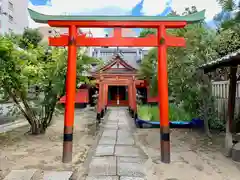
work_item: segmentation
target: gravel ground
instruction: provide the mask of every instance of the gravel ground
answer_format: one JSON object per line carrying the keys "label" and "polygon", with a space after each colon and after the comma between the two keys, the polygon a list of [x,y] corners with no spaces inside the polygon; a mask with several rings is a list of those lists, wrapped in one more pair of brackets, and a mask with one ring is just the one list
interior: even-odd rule
{"label": "gravel ground", "polygon": [[240,165],[234,162],[230,159],[225,157],[222,152],[223,152],[224,134],[213,134],[212,140],[206,137],[203,133],[199,132],[195,132],[191,130],[187,129],[173,129],[171,133],[171,164],[164,164],[159,161],[160,157],[160,139],[159,135],[160,131],[159,129],[137,129],[135,136],[137,141],[145,152],[150,157],[145,166],[147,175],[149,180],[194,180],[239,180],[240,172]]}
{"label": "gravel ground", "polygon": [[34,179],[41,179],[41,171],[46,170],[69,170],[74,172],[78,174],[82,171],[85,171],[83,164],[88,152],[94,140],[96,133],[96,129],[95,120],[96,116],[95,112],[88,109],[86,110],[77,110],[75,114],[74,134],[73,147],[73,162],[70,164],[64,164],[61,162],[62,158],[63,130],[64,124],[63,125],[64,120],[63,115],[54,118],[53,123],[48,129],[44,135],[33,136],[24,134],[28,131],[28,127],[22,127],[10,132],[4,134],[0,134],[0,179],[3,179],[11,170],[16,169],[38,169],[38,173],[35,174]]}

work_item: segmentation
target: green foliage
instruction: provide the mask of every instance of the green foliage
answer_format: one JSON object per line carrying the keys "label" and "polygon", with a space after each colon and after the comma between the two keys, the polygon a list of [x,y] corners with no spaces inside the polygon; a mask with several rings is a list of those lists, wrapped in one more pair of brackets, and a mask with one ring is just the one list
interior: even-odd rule
{"label": "green foliage", "polygon": [[141,117],[139,118],[143,120],[150,121],[152,119],[151,108],[150,106],[146,105],[139,105],[137,110],[138,114],[138,116]]}
{"label": "green foliage", "polygon": [[240,1],[238,0],[217,0],[219,4],[222,8],[222,12],[218,13],[214,18],[214,20],[218,23],[219,29],[223,29],[224,30],[235,27],[237,25],[239,30],[240,16]]}
{"label": "green foliage", "polygon": [[[138,115],[140,119],[151,121],[159,121],[159,107],[157,106],[144,105],[140,105],[139,107],[138,105]],[[169,107],[169,119],[172,121],[191,121],[192,118],[190,113],[186,112],[183,107],[175,105],[176,104],[170,104]]]}
{"label": "green foliage", "polygon": [[38,29],[36,29],[26,28],[24,31],[23,35],[20,41],[20,47],[22,48],[26,48],[30,45],[34,46],[32,47],[37,47],[39,43],[42,39],[43,37],[41,33],[40,33]]}
{"label": "green foliage", "polygon": [[[11,98],[15,102],[16,106],[28,121],[31,126],[31,133],[35,134],[44,133],[46,129],[50,124],[53,116],[56,111],[57,103],[61,96],[65,95],[65,86],[67,66],[67,50],[64,48],[51,48],[38,45],[34,47],[30,45],[27,49],[23,50],[13,43],[11,38],[2,36],[0,38],[0,85],[8,94]],[[98,61],[83,54],[81,48],[78,52],[77,61],[77,81],[85,82],[89,83],[89,80],[81,73],[87,71],[91,68],[91,63],[95,63]],[[37,87],[39,92],[37,98],[33,100],[29,100],[29,88]]]}
{"label": "green foliage", "polygon": [[[219,127],[223,125],[216,120],[214,103],[206,101],[211,99],[211,92],[209,89],[210,85],[208,83],[206,94],[202,88],[202,76],[199,76],[198,67],[203,64],[216,59],[224,54],[227,54],[239,48],[240,41],[239,40],[239,34],[237,30],[231,29],[227,31],[221,31],[218,33],[213,30],[208,28],[204,22],[193,24],[191,24],[182,29],[168,30],[168,34],[175,36],[186,38],[186,48],[180,47],[172,47],[168,48],[168,75],[169,99],[173,100],[175,104],[181,104],[181,108],[188,113],[190,117],[201,117],[206,120],[205,124],[210,124],[211,127]],[[139,72],[140,77],[147,79],[150,84],[151,94],[155,96],[158,94],[157,79],[157,49],[153,48],[142,62]],[[185,15],[191,13],[195,12],[194,8],[190,9],[187,9]]]}
{"label": "green foliage", "polygon": [[140,33],[139,37],[146,37],[148,35],[152,34],[156,34],[156,29],[143,29]]}
{"label": "green foliage", "polygon": [[[169,31],[172,35],[179,36],[184,36],[186,40],[187,44],[187,48],[178,47],[168,48],[168,65],[169,87],[169,95],[174,98],[177,104],[184,100],[184,105],[186,109],[191,112],[193,116],[197,116],[198,112],[199,103],[198,103],[200,87],[199,77],[197,75],[197,67],[202,64],[212,59],[216,54],[214,50],[207,45],[211,45],[214,41],[215,35],[210,29],[205,28],[204,24],[200,23],[201,24],[196,24],[190,25],[183,29]],[[150,79],[151,85],[151,94],[156,96],[157,92],[157,80],[156,71],[157,49],[153,48],[149,53],[143,61],[140,68],[139,72],[140,76],[148,77],[145,79]],[[205,47],[208,46],[208,48]]]}
{"label": "green foliage", "polygon": [[240,35],[239,30],[240,26],[235,26],[235,27],[220,31],[220,32],[217,37],[216,35],[215,42],[216,42],[213,47],[217,53],[219,57],[222,57],[232,52],[234,52],[240,49]]}

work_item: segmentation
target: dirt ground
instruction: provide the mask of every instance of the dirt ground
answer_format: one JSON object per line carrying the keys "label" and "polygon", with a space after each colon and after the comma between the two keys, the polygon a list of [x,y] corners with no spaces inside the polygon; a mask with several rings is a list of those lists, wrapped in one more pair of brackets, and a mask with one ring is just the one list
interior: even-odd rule
{"label": "dirt ground", "polygon": [[63,164],[62,161],[63,131],[63,115],[54,118],[53,123],[47,130],[46,134],[37,136],[27,135],[24,133],[28,131],[28,127],[19,128],[13,131],[4,134],[0,134],[0,179],[3,179],[11,170],[16,169],[37,169],[39,170],[34,179],[40,179],[43,170],[70,170],[79,174],[82,170],[84,173],[84,167],[83,163],[86,158],[89,149],[93,143],[96,133],[95,116],[95,112],[90,110],[82,109],[84,110],[77,110],[75,114],[75,119],[73,141],[73,162],[70,164]]}
{"label": "dirt ground", "polygon": [[240,180],[240,164],[233,162],[230,158],[226,158],[223,154],[224,134],[213,134],[212,140],[206,137],[202,132],[198,132],[187,129],[173,129],[171,133],[171,164],[165,164],[160,162],[160,129],[137,129],[135,136],[137,139],[137,141],[141,147],[150,158],[145,165],[147,177],[148,180],[217,180]]}

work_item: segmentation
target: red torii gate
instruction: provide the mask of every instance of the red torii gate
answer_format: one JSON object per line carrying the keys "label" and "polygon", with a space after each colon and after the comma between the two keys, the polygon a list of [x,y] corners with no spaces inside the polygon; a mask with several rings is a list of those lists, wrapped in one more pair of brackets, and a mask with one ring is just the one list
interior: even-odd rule
{"label": "red torii gate", "polygon": [[[171,16],[167,17],[151,16],[136,17],[132,16],[66,16],[44,15],[29,9],[30,16],[36,23],[47,23],[53,27],[62,27],[69,28],[69,34],[58,37],[53,37],[49,38],[49,46],[68,46],[68,63],[67,67],[66,100],[64,128],[63,162],[70,162],[72,159],[72,144],[73,134],[74,112],[74,102],[76,87],[76,66],[77,46],[111,46],[130,47],[134,46],[139,47],[158,47],[158,79],[159,101],[161,132],[161,161],[165,163],[170,163],[170,137],[169,133],[168,104],[168,86],[167,63],[167,46],[184,46],[185,42],[184,38],[178,37],[174,37],[167,35],[166,30],[168,28],[181,28],[185,27],[187,23],[192,23],[200,21],[204,19],[205,10],[200,12],[186,16]],[[78,35],[77,28],[87,28],[85,27],[100,28],[114,28],[114,37],[100,38],[86,37],[86,35]],[[157,28],[157,36],[154,35],[143,38],[121,37],[121,28]]]}

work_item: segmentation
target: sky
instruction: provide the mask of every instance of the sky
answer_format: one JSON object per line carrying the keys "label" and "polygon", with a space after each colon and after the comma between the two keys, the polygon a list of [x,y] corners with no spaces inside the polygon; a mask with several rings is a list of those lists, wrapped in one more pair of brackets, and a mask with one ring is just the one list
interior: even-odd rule
{"label": "sky", "polygon": [[[205,9],[206,9],[206,21],[211,21],[213,19],[214,15],[221,11],[221,10],[216,1],[217,0],[29,0],[29,8],[41,13],[45,14],[54,15],[64,15],[62,14],[71,15],[121,15],[146,16],[150,15],[157,16],[166,16],[172,9],[178,13],[182,13],[186,7],[196,6],[199,11]],[[91,29],[92,34],[97,37],[105,35],[108,30],[95,28],[96,29]],[[34,22],[29,18],[29,27],[34,28],[44,25],[42,24],[38,24]],[[138,32],[140,30],[135,30]]]}

